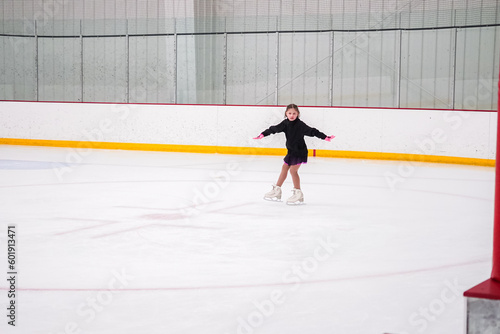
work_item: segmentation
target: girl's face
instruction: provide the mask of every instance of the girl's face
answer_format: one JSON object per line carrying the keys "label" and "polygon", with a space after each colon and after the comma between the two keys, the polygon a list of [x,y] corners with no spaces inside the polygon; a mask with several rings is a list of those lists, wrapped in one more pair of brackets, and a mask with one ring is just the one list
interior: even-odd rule
{"label": "girl's face", "polygon": [[293,121],[298,118],[299,114],[297,110],[293,108],[291,108],[287,110],[285,114],[289,121]]}

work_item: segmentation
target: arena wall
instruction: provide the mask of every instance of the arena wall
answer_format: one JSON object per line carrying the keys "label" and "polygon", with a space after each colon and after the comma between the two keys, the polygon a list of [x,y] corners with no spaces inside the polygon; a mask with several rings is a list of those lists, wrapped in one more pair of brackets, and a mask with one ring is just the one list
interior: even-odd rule
{"label": "arena wall", "polygon": [[[285,106],[181,105],[86,103],[19,102],[0,101],[0,144],[31,145],[94,148],[241,154],[284,154],[285,139],[282,133],[259,140],[251,139],[271,125],[279,123],[284,117]],[[492,166],[495,158],[497,112],[476,111],[323,107],[300,107],[301,119],[309,125],[336,137],[331,143],[315,138],[306,138],[311,155],[326,157],[403,160],[485,165]]]}

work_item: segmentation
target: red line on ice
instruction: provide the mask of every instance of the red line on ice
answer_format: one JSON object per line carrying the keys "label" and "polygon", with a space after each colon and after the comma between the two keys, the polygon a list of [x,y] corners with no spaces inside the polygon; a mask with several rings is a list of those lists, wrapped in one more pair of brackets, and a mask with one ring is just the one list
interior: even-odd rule
{"label": "red line on ice", "polygon": [[[120,291],[168,291],[199,290],[237,289],[244,288],[255,288],[279,286],[283,286],[309,284],[316,284],[336,282],[363,279],[372,279],[411,274],[426,272],[476,264],[483,262],[491,262],[490,258],[483,260],[479,260],[441,266],[396,272],[356,276],[307,281],[286,283],[280,282],[271,283],[253,284],[229,285],[217,285],[197,286],[175,287],[141,288],[108,289],[100,288],[17,288],[18,291],[28,291],[43,292],[47,291],[60,292],[75,292]],[[5,287],[1,287],[0,290],[9,290]]]}

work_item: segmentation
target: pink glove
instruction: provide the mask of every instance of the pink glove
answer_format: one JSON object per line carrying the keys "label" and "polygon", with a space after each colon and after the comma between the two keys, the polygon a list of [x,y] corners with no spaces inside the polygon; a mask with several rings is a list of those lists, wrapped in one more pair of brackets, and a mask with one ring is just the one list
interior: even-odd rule
{"label": "pink glove", "polygon": [[260,134],[260,135],[252,139],[261,139],[265,136],[262,134]]}
{"label": "pink glove", "polygon": [[336,137],[332,135],[331,136],[327,136],[325,139],[326,141],[331,142],[332,139]]}

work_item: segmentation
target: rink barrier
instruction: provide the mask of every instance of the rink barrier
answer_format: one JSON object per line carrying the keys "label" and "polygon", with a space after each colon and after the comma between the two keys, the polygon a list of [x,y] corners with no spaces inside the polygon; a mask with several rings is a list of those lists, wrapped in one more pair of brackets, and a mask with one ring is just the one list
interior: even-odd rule
{"label": "rink barrier", "polygon": [[[30,139],[0,138],[0,144],[9,145],[61,147],[83,149],[102,149],[125,150],[153,151],[170,152],[195,153],[257,155],[286,155],[286,149],[282,148],[266,148],[244,147],[220,146],[188,145],[137,143],[101,142],[79,141],[45,140]],[[326,150],[311,149],[308,156],[317,157],[356,159],[379,160],[387,160],[409,162],[424,162],[454,164],[495,167],[495,159],[488,159],[417,154],[376,152],[352,151]]]}

